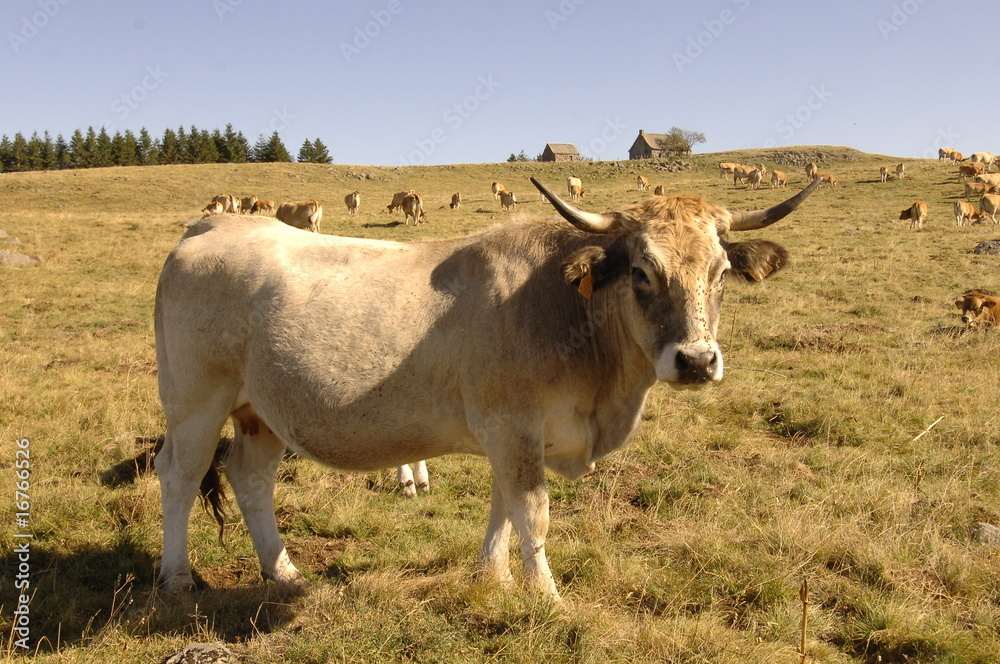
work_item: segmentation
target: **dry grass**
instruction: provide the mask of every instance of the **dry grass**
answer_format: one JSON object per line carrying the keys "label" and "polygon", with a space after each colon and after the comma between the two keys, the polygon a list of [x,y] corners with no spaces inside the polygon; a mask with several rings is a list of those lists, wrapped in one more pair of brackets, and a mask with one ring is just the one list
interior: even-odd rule
{"label": "dry grass", "polygon": [[[808,577],[812,601],[808,655],[816,662],[991,662],[1000,659],[1000,569],[995,550],[973,540],[974,522],[1000,523],[1000,427],[995,410],[1000,388],[997,332],[962,330],[952,301],[967,287],[997,288],[999,257],[972,255],[975,243],[1000,237],[995,225],[956,228],[949,209],[962,190],[950,164],[908,160],[906,180],[878,183],[878,165],[900,160],[837,148],[803,148],[831,155],[821,164],[841,185],[817,192],[801,210],[765,234],[791,250],[792,265],[763,284],[729,284],[720,336],[729,369],[723,385],[693,394],[656,388],[635,441],[578,483],[550,478],[553,520],[547,552],[566,602],[555,608],[522,590],[499,592],[472,574],[489,507],[489,469],[481,458],[452,457],[431,461],[432,495],[412,502],[398,498],[391,475],[345,476],[296,458],[285,462],[276,500],[280,526],[294,558],[314,583],[302,597],[283,597],[258,580],[255,555],[243,526],[231,527],[227,551],[217,544],[213,520],[199,513],[192,520],[193,563],[208,587],[186,598],[164,596],[153,589],[160,537],[158,485],[129,462],[162,433],[152,340],[152,303],[157,273],[183,226],[213,195],[223,191],[286,200],[318,198],[325,207],[324,232],[403,240],[464,235],[508,219],[488,190],[499,179],[522,200],[517,214],[550,215],[526,181],[531,174],[557,186],[571,173],[584,178],[587,209],[609,210],[650,195],[634,191],[637,172],[673,192],[694,192],[736,208],[770,205],[788,194],[718,181],[716,161],[773,162],[769,151],[694,156],[694,170],[671,174],[633,163],[470,165],[414,168],[284,165],[154,167],[0,175],[0,227],[21,240],[18,250],[47,259],[38,267],[0,270],[0,476],[12,486],[13,439],[32,440],[32,633],[44,662],[154,661],[191,640],[226,639],[245,661],[798,662],[799,584]],[[430,223],[414,230],[383,211],[393,192],[410,187],[423,194]],[[918,198],[930,204],[928,227],[917,233],[895,217]],[[14,599],[6,576],[0,594],[0,627],[8,631]],[[355,188],[362,192],[362,214],[349,217],[342,198]],[[801,188],[802,168],[778,166]],[[445,207],[456,190],[464,195],[461,211]],[[0,537],[7,553],[14,542],[8,528]],[[940,416],[945,419],[921,438],[912,440]]]}

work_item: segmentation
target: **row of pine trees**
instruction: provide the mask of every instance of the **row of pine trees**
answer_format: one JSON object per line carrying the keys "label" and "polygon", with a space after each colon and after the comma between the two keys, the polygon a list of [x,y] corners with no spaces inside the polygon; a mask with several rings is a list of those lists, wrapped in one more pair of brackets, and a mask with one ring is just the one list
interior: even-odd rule
{"label": "row of pine trees", "polygon": [[[0,168],[1,172],[170,164],[269,162],[289,162],[294,161],[275,130],[270,137],[261,135],[252,146],[242,132],[234,131],[231,124],[227,124],[224,131],[199,130],[196,126],[167,129],[156,139],[143,127],[137,136],[130,130],[110,135],[103,126],[97,131],[92,127],[74,131],[67,142],[60,133],[54,140],[46,130],[41,137],[36,131],[28,140],[19,132],[11,139],[4,135],[0,139]],[[321,139],[304,140],[297,157],[298,162],[331,163],[332,159]]]}

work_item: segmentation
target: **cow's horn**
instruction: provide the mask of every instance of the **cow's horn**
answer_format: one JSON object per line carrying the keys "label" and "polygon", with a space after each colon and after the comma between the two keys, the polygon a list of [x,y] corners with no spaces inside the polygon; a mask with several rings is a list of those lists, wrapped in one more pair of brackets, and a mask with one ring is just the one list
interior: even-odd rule
{"label": "cow's horn", "polygon": [[615,216],[611,214],[600,214],[583,211],[567,203],[535,178],[531,176],[530,180],[564,218],[580,230],[593,233],[607,233],[610,229],[615,220]]}
{"label": "cow's horn", "polygon": [[811,184],[794,196],[781,203],[763,210],[745,211],[730,211],[731,221],[728,231],[756,230],[767,226],[785,217],[793,211],[822,183],[822,179],[816,178]]}

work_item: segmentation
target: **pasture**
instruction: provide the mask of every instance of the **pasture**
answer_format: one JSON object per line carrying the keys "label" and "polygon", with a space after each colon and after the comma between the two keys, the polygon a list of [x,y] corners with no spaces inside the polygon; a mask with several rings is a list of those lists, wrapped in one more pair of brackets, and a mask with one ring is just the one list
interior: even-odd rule
{"label": "pasture", "polygon": [[[1000,289],[1000,256],[972,254],[975,244],[1000,237],[993,222],[957,228],[951,208],[963,191],[953,163],[869,155],[845,148],[802,147],[691,156],[691,169],[670,173],[649,162],[518,163],[393,168],[303,164],[261,164],[136,167],[0,175],[0,228],[21,241],[10,249],[44,258],[38,266],[0,268],[0,481],[13,515],[16,440],[30,439],[30,626],[33,651],[41,662],[160,661],[190,641],[225,641],[243,662],[662,662],[748,663],[799,662],[802,580],[808,580],[807,662],[995,662],[1000,660],[1000,548],[976,524],[1000,525],[1000,330],[965,330],[953,302],[968,288]],[[289,597],[260,581],[252,544],[232,501],[225,547],[219,544],[215,521],[197,505],[192,515],[191,552],[199,590],[175,597],[154,588],[161,543],[159,485],[145,457],[164,427],[157,395],[152,320],[156,275],[190,219],[219,192],[289,201],[317,198],[324,207],[322,233],[408,241],[464,236],[509,219],[489,190],[495,179],[517,194],[516,215],[553,215],[526,179],[534,175],[565,197],[565,177],[576,174],[585,187],[582,209],[605,212],[645,198],[661,183],[669,194],[694,193],[737,210],[772,205],[807,184],[802,165],[780,165],[773,157],[793,152],[824,155],[819,170],[837,175],[838,187],[823,186],[789,217],[766,230],[743,234],[776,240],[792,253],[789,266],[760,284],[728,283],[719,336],[727,367],[723,383],[697,392],[655,387],[635,439],[578,482],[548,476],[552,521],[545,549],[564,602],[555,607],[524,588],[498,589],[473,575],[490,505],[490,472],[483,458],[456,456],[430,460],[431,494],[404,501],[392,472],[347,475],[296,457],[282,463],[276,497],[279,526],[293,560],[312,582],[309,591]],[[753,189],[718,179],[719,161],[765,164],[789,172],[788,190]],[[1,529],[0,630],[11,635],[18,529]],[[407,188],[422,194],[428,222],[414,228],[384,210],[393,193]],[[898,214],[919,198],[930,206],[925,228],[913,231]],[[906,179],[880,182],[879,165],[906,162]],[[360,213],[348,215],[344,195],[361,192]],[[5,660],[21,654],[11,638],[4,643]],[[459,211],[447,208],[454,192],[463,194]],[[635,179],[648,176],[650,191],[638,192]]]}

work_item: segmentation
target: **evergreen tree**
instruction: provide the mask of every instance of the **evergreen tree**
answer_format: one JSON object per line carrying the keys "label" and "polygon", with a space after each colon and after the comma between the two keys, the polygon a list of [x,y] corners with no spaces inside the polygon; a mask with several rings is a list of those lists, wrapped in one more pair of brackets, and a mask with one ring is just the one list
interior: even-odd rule
{"label": "evergreen tree", "polygon": [[157,147],[146,128],[142,127],[137,141],[136,156],[136,163],[140,165],[152,165],[158,163],[157,154]]}
{"label": "evergreen tree", "polygon": [[36,130],[27,142],[26,155],[26,159],[23,165],[23,170],[41,170],[43,167],[43,143]]}
{"label": "evergreen tree", "polygon": [[307,138],[303,143],[299,151],[297,161],[310,163],[314,161],[315,155],[315,151],[312,142]]}
{"label": "evergreen tree", "polygon": [[220,163],[220,156],[214,140],[207,130],[196,131],[192,125],[190,137],[194,146],[193,163]]}
{"label": "evergreen tree", "polygon": [[113,161],[112,150],[112,142],[111,138],[108,134],[106,129],[103,125],[97,135],[94,150],[94,167],[106,167],[112,165]]}
{"label": "evergreen tree", "polygon": [[61,133],[57,135],[54,148],[55,152],[56,168],[63,169],[70,168],[72,157],[69,144],[65,140]]}
{"label": "evergreen tree", "polygon": [[167,128],[164,132],[160,147],[160,152],[158,162],[162,164],[176,164],[181,163],[181,149],[177,134],[171,129]]}
{"label": "evergreen tree", "polygon": [[313,144],[314,157],[312,161],[315,163],[319,163],[328,164],[332,163],[332,158],[329,154],[328,149],[319,138],[316,138]]}
{"label": "evergreen tree", "polygon": [[69,164],[70,168],[83,168],[87,167],[89,159],[88,146],[81,130],[76,129],[71,136],[69,149],[70,153]]}
{"label": "evergreen tree", "polygon": [[259,163],[269,161],[268,156],[269,140],[262,134],[260,134],[256,142],[250,151],[249,157],[249,161]]}
{"label": "evergreen tree", "polygon": [[116,131],[114,135],[110,140],[109,157],[109,165],[118,166],[125,166],[127,158],[125,154],[125,141],[120,131]]}
{"label": "evergreen tree", "polygon": [[43,133],[41,156],[41,168],[48,170],[55,170],[58,166],[58,159],[56,146],[47,130]]}
{"label": "evergreen tree", "polygon": [[267,143],[267,161],[272,162],[293,162],[292,158],[281,140],[277,131],[274,131]]}
{"label": "evergreen tree", "polygon": [[18,132],[14,135],[11,152],[12,158],[11,170],[16,171],[20,171],[27,170],[28,158],[28,146],[27,142],[21,133]]}
{"label": "evergreen tree", "polygon": [[13,161],[12,144],[6,135],[3,135],[0,139],[0,171],[4,172],[8,172],[12,170]]}
{"label": "evergreen tree", "polygon": [[177,161],[174,163],[190,163],[190,157],[189,140],[188,135],[183,126],[179,126],[176,132],[177,143],[178,147],[177,152]]}

